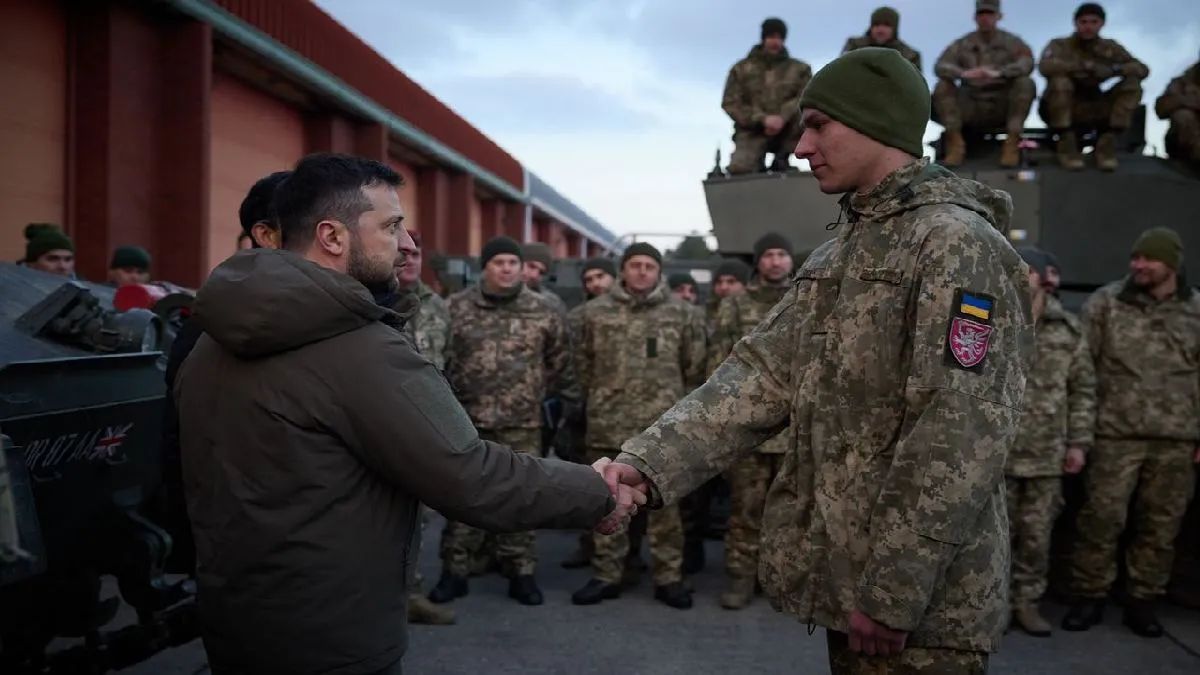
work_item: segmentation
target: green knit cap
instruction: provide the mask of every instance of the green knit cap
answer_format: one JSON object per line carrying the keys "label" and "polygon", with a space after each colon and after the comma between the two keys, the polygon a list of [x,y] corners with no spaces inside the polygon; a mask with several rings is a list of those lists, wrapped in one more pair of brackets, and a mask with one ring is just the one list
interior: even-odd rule
{"label": "green knit cap", "polygon": [[74,246],[72,240],[56,225],[49,223],[30,223],[25,227],[24,234],[27,241],[25,262],[34,262],[43,255],[54,250],[68,250],[74,252]]}
{"label": "green knit cap", "polygon": [[875,9],[871,16],[871,26],[878,25],[886,25],[890,26],[897,31],[900,18],[899,12],[896,9],[886,6]]}
{"label": "green knit cap", "polygon": [[151,264],[151,256],[143,247],[128,245],[119,247],[114,250],[109,269],[135,268],[144,271],[149,271]]}
{"label": "green knit cap", "polygon": [[1132,254],[1141,255],[1149,259],[1162,262],[1174,270],[1179,270],[1183,261],[1183,244],[1179,234],[1172,229],[1164,227],[1156,227],[1147,230],[1140,235],[1133,247]]}
{"label": "green knit cap", "polygon": [[800,109],[814,108],[834,119],[886,145],[897,148],[917,157],[924,155],[922,140],[930,115],[931,100],[928,85],[922,75],[894,49],[880,47],[867,47],[843,54],[819,70],[802,92]]}

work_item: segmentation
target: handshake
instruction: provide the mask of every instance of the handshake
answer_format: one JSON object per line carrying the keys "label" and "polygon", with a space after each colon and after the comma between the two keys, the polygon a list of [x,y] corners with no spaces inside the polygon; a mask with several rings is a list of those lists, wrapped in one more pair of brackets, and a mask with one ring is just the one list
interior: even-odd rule
{"label": "handshake", "polygon": [[641,473],[632,466],[614,462],[607,458],[602,458],[592,464],[592,468],[603,478],[616,502],[616,507],[594,529],[601,534],[610,535],[615,533],[629,521],[638,511],[638,507],[647,503],[650,489],[649,483]]}

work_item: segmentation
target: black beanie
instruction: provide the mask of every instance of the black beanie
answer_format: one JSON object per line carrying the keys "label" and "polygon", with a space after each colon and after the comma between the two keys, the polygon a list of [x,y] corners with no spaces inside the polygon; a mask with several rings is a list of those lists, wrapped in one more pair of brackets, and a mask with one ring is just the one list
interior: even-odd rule
{"label": "black beanie", "polygon": [[489,260],[497,255],[506,254],[514,255],[523,260],[522,248],[520,244],[510,237],[504,236],[498,236],[488,241],[482,249],[480,261],[481,266],[486,266]]}
{"label": "black beanie", "polygon": [[611,276],[616,277],[617,272],[615,263],[611,258],[603,257],[594,257],[585,261],[580,274],[581,278],[589,271],[595,269],[603,271]]}
{"label": "black beanie", "polygon": [[787,238],[780,234],[773,232],[769,232],[757,240],[754,245],[754,261],[756,266],[761,257],[767,250],[774,249],[782,249],[791,255],[793,251],[791,242]]}
{"label": "black beanie", "polygon": [[770,17],[762,22],[761,33],[761,38],[764,39],[771,35],[779,35],[782,40],[786,40],[787,34],[787,27],[784,21],[776,17]]}
{"label": "black beanie", "polygon": [[27,241],[25,262],[34,262],[47,253],[54,250],[66,250],[74,252],[74,246],[72,241],[57,225],[49,223],[29,223],[24,230],[24,234]]}
{"label": "black beanie", "polygon": [[109,269],[135,268],[144,272],[149,271],[151,264],[151,256],[143,247],[130,245],[128,246],[121,246],[115,249],[110,264]]}
{"label": "black beanie", "polygon": [[1100,4],[1092,2],[1087,2],[1080,5],[1075,12],[1073,19],[1078,20],[1081,16],[1090,15],[1098,16],[1102,21],[1106,21],[1106,12]]}
{"label": "black beanie", "polygon": [[731,276],[743,284],[748,283],[751,275],[751,268],[739,259],[727,259],[720,264],[716,269],[713,276],[714,281],[723,276]]}
{"label": "black beanie", "polygon": [[1035,247],[1021,247],[1016,250],[1022,258],[1044,281],[1046,277],[1046,269],[1050,263],[1050,256],[1045,252]]}
{"label": "black beanie", "polygon": [[632,257],[636,255],[644,255],[652,258],[661,265],[662,261],[662,254],[657,248],[650,244],[645,242],[638,242],[632,244],[625,249],[622,255],[621,262],[621,268]]}
{"label": "black beanie", "polygon": [[686,284],[694,286],[698,285],[692,275],[686,272],[676,272],[678,273],[673,273],[668,276],[668,285],[671,290],[674,290]]}

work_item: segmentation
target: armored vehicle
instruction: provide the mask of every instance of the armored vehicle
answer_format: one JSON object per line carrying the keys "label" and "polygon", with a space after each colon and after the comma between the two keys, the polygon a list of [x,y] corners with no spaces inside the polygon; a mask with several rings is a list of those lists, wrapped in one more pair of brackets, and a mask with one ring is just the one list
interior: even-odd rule
{"label": "armored vehicle", "polygon": [[[3,435],[7,481],[0,480],[0,500],[7,496],[9,518],[0,527],[10,545],[0,562],[0,673],[73,672],[100,673],[137,662],[166,647],[195,637],[190,581],[168,581],[165,565],[173,537],[152,518],[162,482],[162,459],[159,454],[165,388],[161,350],[166,338],[163,320],[149,309],[113,310],[114,289],[0,262],[0,431]],[[115,629],[109,627],[123,600],[136,611],[136,623]],[[101,598],[101,577],[116,577],[120,597]],[[84,638],[50,655],[46,647],[57,638]]]}

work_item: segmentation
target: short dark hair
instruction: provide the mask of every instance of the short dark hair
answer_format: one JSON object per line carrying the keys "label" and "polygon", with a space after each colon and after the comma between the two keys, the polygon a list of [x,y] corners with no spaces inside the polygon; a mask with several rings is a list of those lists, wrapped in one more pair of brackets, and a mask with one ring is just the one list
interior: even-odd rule
{"label": "short dark hair", "polygon": [[279,171],[270,174],[258,180],[250,189],[239,207],[239,219],[243,233],[252,239],[252,227],[259,222],[272,222],[272,201],[276,188],[292,173],[288,171]]}
{"label": "short dark hair", "polygon": [[310,154],[301,159],[287,178],[274,191],[273,208],[274,217],[279,226],[284,247],[294,250],[310,243],[314,235],[314,226],[323,219],[335,219],[351,227],[356,224],[360,215],[372,207],[363,192],[363,188],[382,184],[397,187],[403,184],[403,179],[396,171],[377,161],[349,155],[329,153]]}

